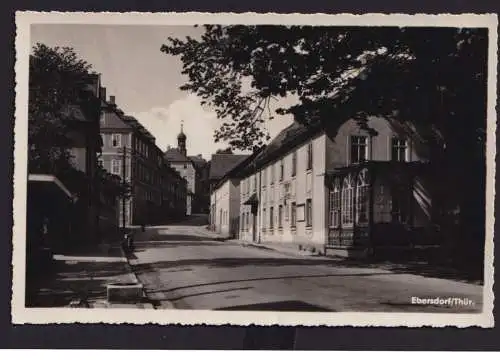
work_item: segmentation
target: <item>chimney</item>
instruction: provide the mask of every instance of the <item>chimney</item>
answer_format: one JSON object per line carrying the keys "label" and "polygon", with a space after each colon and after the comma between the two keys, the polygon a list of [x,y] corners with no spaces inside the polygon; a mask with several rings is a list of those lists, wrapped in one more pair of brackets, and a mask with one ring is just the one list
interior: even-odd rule
{"label": "chimney", "polygon": [[104,87],[100,87],[100,97],[102,100],[106,100],[106,88]]}
{"label": "chimney", "polygon": [[201,159],[202,158],[202,154],[198,154],[197,157]]}
{"label": "chimney", "polygon": [[115,97],[114,95],[110,95],[109,99],[109,103],[114,105],[115,103]]}

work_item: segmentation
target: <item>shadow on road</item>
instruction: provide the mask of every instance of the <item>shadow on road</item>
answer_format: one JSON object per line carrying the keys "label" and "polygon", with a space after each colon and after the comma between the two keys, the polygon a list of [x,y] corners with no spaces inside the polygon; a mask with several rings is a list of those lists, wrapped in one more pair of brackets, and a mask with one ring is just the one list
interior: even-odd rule
{"label": "shadow on road", "polygon": [[250,311],[280,311],[303,312],[332,312],[333,310],[321,307],[315,305],[300,301],[282,301],[280,302],[273,302],[261,303],[245,305],[226,307],[215,309],[216,310]]}
{"label": "shadow on road", "polygon": [[372,276],[383,275],[387,275],[387,273],[358,273],[354,274],[331,274],[309,275],[296,275],[263,277],[249,278],[234,280],[218,281],[206,283],[190,285],[175,287],[164,289],[157,289],[153,291],[150,291],[150,293],[161,293],[172,292],[180,290],[184,290],[193,288],[209,286],[222,285],[236,283],[241,283],[258,281],[279,280],[301,279],[322,278],[345,277]]}

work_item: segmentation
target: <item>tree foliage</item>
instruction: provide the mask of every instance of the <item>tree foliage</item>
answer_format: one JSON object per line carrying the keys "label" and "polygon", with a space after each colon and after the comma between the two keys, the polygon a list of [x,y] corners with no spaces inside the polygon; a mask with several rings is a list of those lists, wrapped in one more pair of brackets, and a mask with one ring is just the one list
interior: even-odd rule
{"label": "tree foliage", "polygon": [[31,172],[58,173],[62,171],[69,171],[71,157],[69,151],[71,144],[68,134],[68,125],[74,114],[67,111],[69,105],[79,105],[89,96],[87,86],[89,82],[91,66],[83,60],[79,59],[73,49],[66,47],[62,48],[56,47],[52,48],[39,43],[33,47],[29,63],[29,91],[28,120],[29,168]]}
{"label": "tree foliage", "polygon": [[189,37],[183,39],[171,38],[160,48],[163,53],[179,57],[183,65],[183,72],[189,80],[180,89],[194,93],[215,110],[224,123],[215,133],[215,140],[227,141],[232,147],[247,150],[256,145],[260,146],[267,135],[263,125],[265,116],[272,118],[269,108],[270,101],[292,95],[298,98],[298,103],[275,111],[279,114],[293,114],[296,120],[306,124],[319,122],[335,128],[349,118],[356,118],[362,126],[369,115],[383,116],[405,125],[411,124],[427,143],[431,151],[431,162],[443,211],[450,213],[458,207],[460,216],[460,232],[466,256],[470,256],[470,239],[481,239],[473,248],[481,258],[484,235],[486,111],[487,95],[487,63],[488,31],[482,28],[315,27],[309,26],[229,26],[207,25],[200,39]]}
{"label": "tree foliage", "polygon": [[180,89],[196,93],[207,104],[214,108],[219,118],[225,121],[215,133],[215,139],[227,141],[234,147],[246,150],[260,144],[267,134],[262,125],[272,99],[292,95],[298,96],[299,104],[277,110],[279,114],[290,113],[296,115],[296,119],[306,123],[326,118],[331,122],[344,120],[347,115],[362,119],[367,115],[395,116],[432,130],[437,137],[445,138],[456,130],[456,123],[465,119],[477,140],[484,134],[486,59],[487,32],[483,29],[364,27],[260,26],[225,26],[207,25],[201,39],[189,37],[185,39],[170,38],[161,48],[164,53],[180,57],[188,80]]}

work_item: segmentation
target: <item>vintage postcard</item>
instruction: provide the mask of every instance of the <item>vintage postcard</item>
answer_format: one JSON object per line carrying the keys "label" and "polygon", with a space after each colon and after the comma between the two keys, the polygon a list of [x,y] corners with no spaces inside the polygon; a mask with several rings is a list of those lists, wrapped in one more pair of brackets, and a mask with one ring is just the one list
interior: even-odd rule
{"label": "vintage postcard", "polygon": [[89,323],[345,326],[493,326],[493,250],[497,53],[497,16],[489,14],[440,15],[368,14],[364,15],[184,13],[16,13],[16,84],[12,319],[16,324]]}

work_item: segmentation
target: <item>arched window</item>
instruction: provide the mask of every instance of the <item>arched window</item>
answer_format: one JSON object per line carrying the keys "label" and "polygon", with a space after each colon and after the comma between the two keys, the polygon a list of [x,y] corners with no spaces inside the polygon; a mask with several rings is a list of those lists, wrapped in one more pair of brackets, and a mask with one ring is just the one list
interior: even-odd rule
{"label": "arched window", "polygon": [[341,194],[341,185],[339,179],[335,179],[333,187],[330,191],[329,198],[329,217],[330,227],[336,228],[340,226]]}
{"label": "arched window", "polygon": [[359,173],[357,180],[356,189],[356,223],[360,224],[364,224],[368,223],[369,191],[369,184],[368,171],[365,169]]}
{"label": "arched window", "polygon": [[342,189],[342,225],[346,227],[352,226],[353,224],[354,197],[354,180],[350,174],[344,179]]}

